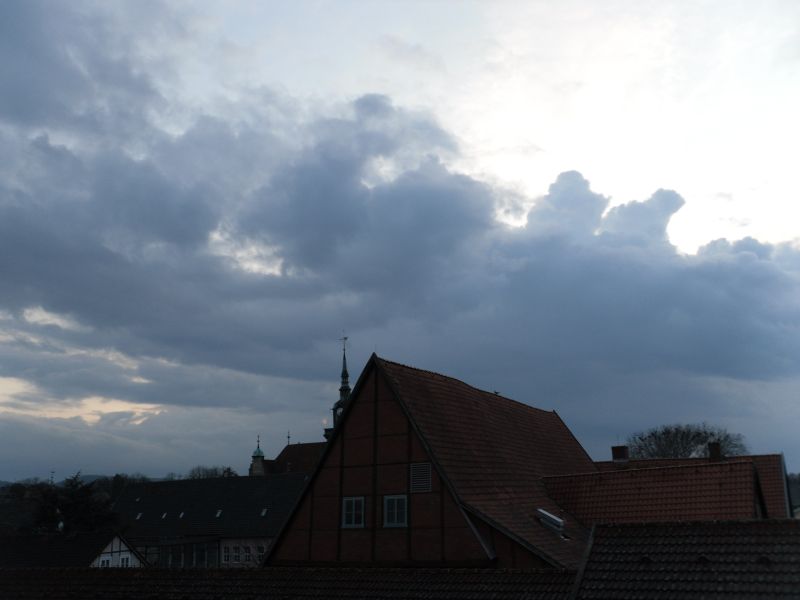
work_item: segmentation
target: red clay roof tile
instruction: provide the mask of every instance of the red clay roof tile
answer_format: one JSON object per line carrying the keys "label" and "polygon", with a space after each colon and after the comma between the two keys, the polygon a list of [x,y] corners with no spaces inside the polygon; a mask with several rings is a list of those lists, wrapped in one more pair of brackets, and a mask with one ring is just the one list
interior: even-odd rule
{"label": "red clay roof tile", "polygon": [[752,461],[742,461],[611,471],[587,474],[547,477],[543,480],[550,496],[564,508],[586,524],[661,521],[749,519],[757,517],[756,475]]}
{"label": "red clay roof tile", "polygon": [[[543,476],[596,470],[594,463],[556,413],[539,409],[489,392],[479,390],[453,378],[376,358],[377,363],[388,378],[399,399],[405,406],[456,493],[466,508],[562,565],[576,566],[580,558],[587,532],[549,498],[539,479]],[[538,507],[564,517],[567,523],[567,540],[541,524],[536,516]]]}

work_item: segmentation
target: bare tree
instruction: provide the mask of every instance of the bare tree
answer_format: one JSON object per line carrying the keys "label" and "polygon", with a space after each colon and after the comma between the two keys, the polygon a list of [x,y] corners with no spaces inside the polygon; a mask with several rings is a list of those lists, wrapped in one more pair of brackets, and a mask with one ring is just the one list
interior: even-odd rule
{"label": "bare tree", "polygon": [[708,455],[708,442],[719,442],[722,455],[733,456],[746,454],[748,449],[741,434],[731,433],[723,428],[703,423],[698,424],[680,424],[664,425],[631,435],[627,441],[631,458],[678,458],[703,457]]}

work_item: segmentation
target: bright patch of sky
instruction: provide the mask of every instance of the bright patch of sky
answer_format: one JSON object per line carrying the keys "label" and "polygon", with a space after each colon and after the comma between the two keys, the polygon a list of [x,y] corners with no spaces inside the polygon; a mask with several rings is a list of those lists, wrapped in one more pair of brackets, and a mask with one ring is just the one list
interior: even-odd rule
{"label": "bright patch of sky", "polygon": [[432,111],[445,128],[459,136],[462,154],[452,162],[459,170],[506,185],[531,199],[542,195],[559,172],[575,168],[611,197],[611,205],[646,199],[657,186],[677,189],[687,204],[670,223],[670,241],[688,253],[712,239],[752,236],[770,242],[797,238],[800,211],[794,179],[794,142],[800,135],[800,120],[794,117],[800,101],[800,6],[795,2],[590,2],[569,0],[564,2],[309,2],[295,3],[209,2],[197,6],[196,18],[188,25],[198,40],[182,73],[183,92],[204,105],[223,110],[229,100],[265,85],[314,102],[336,102],[368,92],[385,93],[404,106]]}

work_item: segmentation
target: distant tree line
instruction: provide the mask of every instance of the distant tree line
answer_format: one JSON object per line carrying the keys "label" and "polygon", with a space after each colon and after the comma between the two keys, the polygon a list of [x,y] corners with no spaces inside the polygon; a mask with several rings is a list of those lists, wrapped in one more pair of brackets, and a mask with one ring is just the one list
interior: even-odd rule
{"label": "distant tree line", "polygon": [[[113,511],[113,505],[127,486],[148,481],[148,477],[139,473],[129,474],[117,474],[112,477],[102,477],[86,482],[78,471],[62,483],[55,484],[37,479],[29,479],[7,485],[0,489],[0,534],[23,533],[65,533],[101,531],[114,528],[118,519]],[[237,476],[236,471],[229,466],[211,466],[197,465],[183,475],[171,473],[164,479],[200,479]]]}

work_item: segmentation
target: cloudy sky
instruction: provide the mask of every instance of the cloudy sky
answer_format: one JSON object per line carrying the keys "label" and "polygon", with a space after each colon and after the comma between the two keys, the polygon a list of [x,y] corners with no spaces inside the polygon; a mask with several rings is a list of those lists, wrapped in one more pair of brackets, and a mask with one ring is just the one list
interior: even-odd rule
{"label": "cloudy sky", "polygon": [[140,471],[155,476],[201,464],[228,464],[243,472],[259,433],[268,456],[280,451],[290,429],[293,441],[318,441],[337,393],[341,335],[346,332],[353,381],[371,353],[443,373],[543,408],[556,409],[596,459],[634,431],[665,423],[707,421],[744,434],[754,452],[785,452],[789,471],[800,471],[800,221],[795,142],[800,134],[800,3],[775,1],[441,2],[52,2],[1,0],[0,5],[0,479]]}

